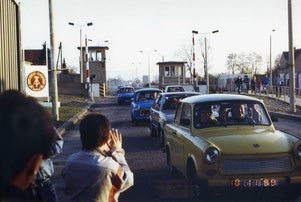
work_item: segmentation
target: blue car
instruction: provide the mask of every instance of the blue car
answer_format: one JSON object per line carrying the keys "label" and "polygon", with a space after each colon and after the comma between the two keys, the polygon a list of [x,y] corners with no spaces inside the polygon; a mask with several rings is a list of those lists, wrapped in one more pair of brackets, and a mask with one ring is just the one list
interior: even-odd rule
{"label": "blue car", "polygon": [[138,124],[138,121],[149,120],[150,110],[151,107],[154,101],[160,93],[162,93],[161,89],[149,88],[148,89],[144,89],[138,90],[135,92],[134,98],[131,104],[131,118],[132,122],[136,125]]}
{"label": "blue car", "polygon": [[134,97],[134,93],[135,91],[133,87],[128,86],[124,86],[120,88],[118,92],[118,104],[125,103],[130,103],[133,97]]}

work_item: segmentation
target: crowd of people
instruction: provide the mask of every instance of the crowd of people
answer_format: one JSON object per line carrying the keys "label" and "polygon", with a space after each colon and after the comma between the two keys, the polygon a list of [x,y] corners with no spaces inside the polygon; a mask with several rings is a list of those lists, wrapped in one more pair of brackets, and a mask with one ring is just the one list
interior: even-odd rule
{"label": "crowd of people", "polygon": [[[240,94],[243,90],[243,92],[248,93],[250,92],[256,94],[260,94],[263,92],[266,94],[271,81],[268,75],[267,74],[261,79],[255,77],[257,76],[254,75],[251,80],[246,74],[243,79],[240,75],[235,79],[234,84],[236,85],[237,91]],[[278,88],[283,85],[283,78],[278,74],[274,81],[274,85],[276,86],[276,93],[279,92]]]}
{"label": "crowd of people", "polygon": [[[0,157],[0,170],[1,174],[0,179],[0,201],[58,201],[55,188],[50,178],[54,171],[51,158],[62,151],[63,139],[53,125],[52,120],[49,114],[34,98],[28,97],[18,91],[10,90],[0,94],[0,126],[1,130],[0,139],[1,148]],[[61,173],[65,186],[63,201],[118,201],[119,194],[133,185],[133,175],[124,157],[124,151],[122,147],[122,135],[116,130],[111,128],[108,118],[100,114],[89,114],[80,122],[80,135],[82,146],[82,150],[70,156],[67,161]]]}

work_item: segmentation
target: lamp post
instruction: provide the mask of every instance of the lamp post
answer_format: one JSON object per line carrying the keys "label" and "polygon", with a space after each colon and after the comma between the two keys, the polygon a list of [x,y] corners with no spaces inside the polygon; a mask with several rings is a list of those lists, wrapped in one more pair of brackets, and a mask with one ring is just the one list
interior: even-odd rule
{"label": "lamp post", "polygon": [[207,55],[207,35],[210,34],[218,33],[220,31],[218,30],[214,30],[214,31],[207,33],[199,33],[205,35],[205,50],[204,65],[204,74],[206,75],[204,75],[206,79],[206,90],[208,94],[210,93],[209,90],[209,74],[208,70]]}
{"label": "lamp post", "polygon": [[272,77],[272,32],[275,32],[275,30],[273,29],[270,35],[270,91],[273,95],[273,84],[272,80],[273,82]]}
{"label": "lamp post", "polygon": [[296,113],[296,103],[295,84],[295,63],[293,41],[293,34],[292,15],[292,5],[291,0],[288,0],[288,27],[289,45],[289,61],[288,65],[289,69],[289,77],[290,83],[289,81],[290,89],[290,112],[292,113]]}
{"label": "lamp post", "polygon": [[[151,87],[150,76],[150,53],[148,53],[148,79],[149,89]],[[156,48],[154,51],[153,49],[153,52],[157,52]],[[143,53],[143,51],[140,51],[140,53]]]}
{"label": "lamp post", "polygon": [[79,26],[80,28],[80,69],[81,79],[81,83],[85,82],[84,81],[83,74],[83,62],[82,47],[82,27],[85,26],[91,26],[94,24],[91,22],[84,24],[76,24],[71,22],[67,23],[72,26]]}
{"label": "lamp post", "polygon": [[52,97],[52,107],[53,119],[57,121],[59,121],[58,101],[58,95],[57,76],[57,70],[54,64],[55,51],[54,47],[55,47],[54,33],[53,24],[53,11],[52,0],[50,0],[48,1],[49,7],[49,17],[50,35],[50,56],[51,74],[51,83],[52,93],[51,91]]}

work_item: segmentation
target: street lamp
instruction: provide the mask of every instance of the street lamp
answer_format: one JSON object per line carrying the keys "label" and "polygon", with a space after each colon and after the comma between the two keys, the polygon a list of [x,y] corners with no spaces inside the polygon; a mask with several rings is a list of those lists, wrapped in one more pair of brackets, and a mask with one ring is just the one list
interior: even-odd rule
{"label": "street lamp", "polygon": [[209,74],[208,70],[207,55],[207,35],[210,34],[218,33],[220,31],[218,30],[214,30],[214,31],[207,33],[199,33],[205,35],[205,54],[204,63],[204,67],[206,82],[206,90],[209,95]]}
{"label": "street lamp", "polygon": [[[148,81],[149,87],[151,87],[150,76],[150,53],[148,53],[148,78],[149,76]],[[154,51],[153,49],[153,52],[157,52],[156,48]],[[143,53],[143,51],[138,51],[141,53]]]}
{"label": "street lamp", "polygon": [[273,84],[272,80],[273,82],[272,77],[272,32],[275,32],[275,30],[274,28],[270,34],[270,91],[273,95]]}
{"label": "street lamp", "polygon": [[82,27],[85,26],[91,26],[94,24],[91,22],[84,24],[76,24],[71,22],[67,23],[72,26],[79,26],[80,28],[80,69],[81,79],[81,83],[85,82],[84,81],[83,74],[83,63],[82,48]]}

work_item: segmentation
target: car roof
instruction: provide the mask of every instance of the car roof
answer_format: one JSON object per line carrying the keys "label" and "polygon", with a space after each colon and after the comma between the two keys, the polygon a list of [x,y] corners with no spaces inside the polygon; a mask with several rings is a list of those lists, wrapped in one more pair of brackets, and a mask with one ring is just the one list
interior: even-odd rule
{"label": "car roof", "polygon": [[259,99],[252,97],[242,95],[226,94],[203,94],[205,95],[194,96],[183,99],[182,102],[191,104],[205,102],[223,101],[231,101],[235,100],[248,101],[256,101],[256,102],[260,101]]}
{"label": "car roof", "polygon": [[166,93],[161,93],[162,96],[166,96],[179,95],[202,95],[200,93],[194,92],[164,92]]}
{"label": "car roof", "polygon": [[180,85],[167,85],[169,86],[165,86],[168,87],[184,87]]}
{"label": "car roof", "polygon": [[135,89],[131,86],[123,86],[121,87],[119,88],[130,88]]}
{"label": "car roof", "polygon": [[144,89],[140,89],[135,91],[135,93],[141,92],[154,91],[163,92],[159,89],[153,88],[146,88]]}

